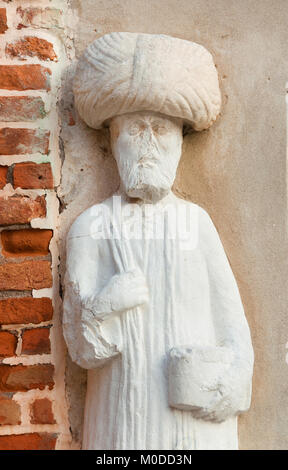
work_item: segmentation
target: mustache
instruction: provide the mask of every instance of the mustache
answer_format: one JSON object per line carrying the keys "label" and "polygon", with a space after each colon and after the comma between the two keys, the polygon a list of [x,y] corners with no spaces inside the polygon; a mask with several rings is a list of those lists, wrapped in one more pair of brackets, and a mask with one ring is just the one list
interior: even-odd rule
{"label": "mustache", "polygon": [[158,158],[153,155],[145,155],[141,157],[140,157],[136,164],[139,167],[152,167],[156,165],[159,161],[159,158]]}
{"label": "mustache", "polygon": [[154,168],[157,169],[160,160],[157,158],[153,156],[149,155],[150,156],[144,155],[146,156],[141,157],[135,162],[134,162],[128,170],[128,174],[129,178],[130,178],[136,175],[141,174],[141,170],[145,171],[145,169],[150,169]]}
{"label": "mustache", "polygon": [[[140,159],[136,162],[129,168],[126,167],[126,181],[129,181],[130,184],[136,185],[140,184],[148,179],[150,181],[171,181],[171,176],[170,171],[165,166],[162,168],[159,167],[159,159],[152,160],[150,156],[148,159],[143,161]],[[151,170],[152,172],[146,173],[147,170]]]}

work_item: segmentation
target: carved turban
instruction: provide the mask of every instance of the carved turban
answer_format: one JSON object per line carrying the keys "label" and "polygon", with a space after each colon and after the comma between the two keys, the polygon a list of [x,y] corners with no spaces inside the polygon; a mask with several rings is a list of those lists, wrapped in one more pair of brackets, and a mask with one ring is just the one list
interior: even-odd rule
{"label": "carved turban", "polygon": [[216,118],[220,111],[221,99],[217,72],[211,54],[201,45],[185,40],[163,35],[140,34],[123,32],[104,35],[89,45],[79,60],[74,83],[75,102],[80,115],[91,128],[100,128],[106,120],[116,115],[147,110],[161,113],[168,116],[181,118],[195,129],[199,131],[208,128]]}

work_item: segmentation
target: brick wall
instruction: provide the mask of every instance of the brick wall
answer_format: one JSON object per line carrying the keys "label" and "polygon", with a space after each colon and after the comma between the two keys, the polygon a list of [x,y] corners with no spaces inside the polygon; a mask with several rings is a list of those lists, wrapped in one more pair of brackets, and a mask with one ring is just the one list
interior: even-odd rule
{"label": "brick wall", "polygon": [[59,207],[56,190],[60,180],[60,157],[58,140],[59,130],[57,107],[61,75],[67,60],[64,24],[66,1],[60,0],[18,0],[0,0],[0,213],[0,449],[55,449],[68,448],[70,439],[65,397],[64,376],[65,352],[59,317],[59,306],[60,302],[58,273],[57,220]]}

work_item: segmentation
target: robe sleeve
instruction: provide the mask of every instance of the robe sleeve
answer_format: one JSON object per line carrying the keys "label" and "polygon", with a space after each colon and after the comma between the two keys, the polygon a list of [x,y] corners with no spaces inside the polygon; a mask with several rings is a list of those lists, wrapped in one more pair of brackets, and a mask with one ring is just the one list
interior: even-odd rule
{"label": "robe sleeve", "polygon": [[217,231],[208,214],[203,210],[201,210],[199,221],[199,242],[205,257],[209,282],[211,309],[217,346],[226,347],[233,351],[234,355],[234,361],[227,377],[228,387],[240,397],[238,407],[239,411],[249,408],[251,396],[251,386],[253,371],[254,356],[249,327],[245,315],[237,284]]}
{"label": "robe sleeve", "polygon": [[[76,223],[71,229],[67,238],[66,250],[67,254],[65,279],[64,281],[65,289],[63,307],[63,332],[69,353],[73,361],[83,368],[87,369],[91,369],[103,366],[106,362],[120,353],[120,351],[116,345],[110,343],[104,336],[101,327],[101,321],[98,321],[89,307],[89,294],[85,280],[87,276],[94,277],[97,285],[97,270],[95,273],[95,262],[91,262],[87,240],[89,235],[86,236],[78,232]],[[97,241],[95,245],[95,250],[97,250]]]}

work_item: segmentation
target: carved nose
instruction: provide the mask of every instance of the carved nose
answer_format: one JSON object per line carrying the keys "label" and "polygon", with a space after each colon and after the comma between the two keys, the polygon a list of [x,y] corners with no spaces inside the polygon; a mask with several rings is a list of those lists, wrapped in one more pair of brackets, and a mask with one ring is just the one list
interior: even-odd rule
{"label": "carved nose", "polygon": [[152,126],[146,126],[144,130],[143,129],[143,134],[147,139],[150,143],[152,141],[153,137],[153,131],[151,127]]}

